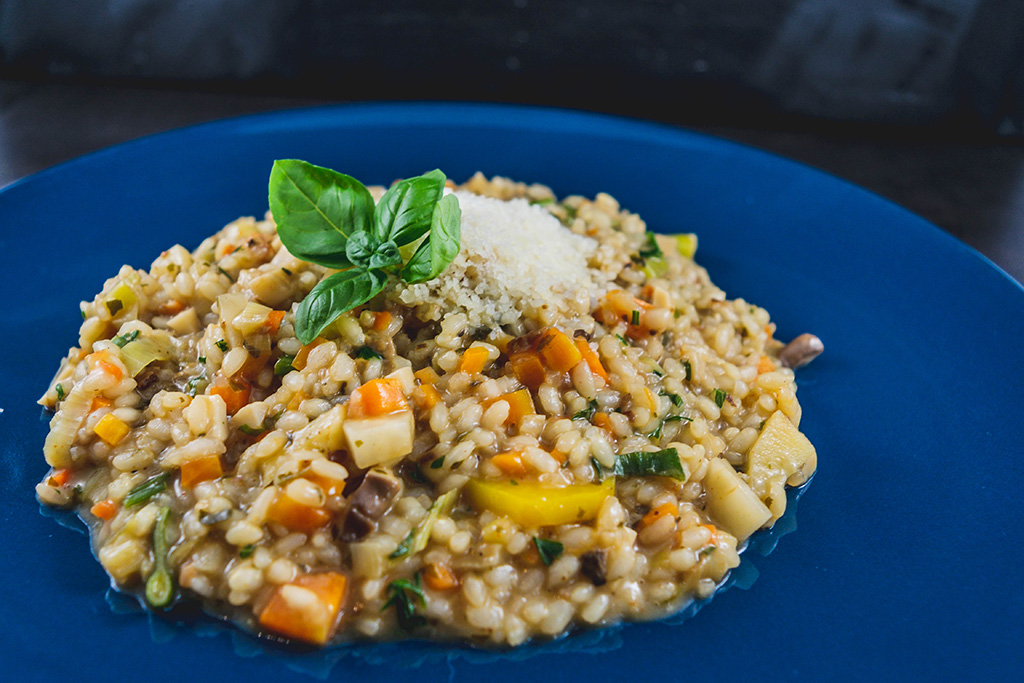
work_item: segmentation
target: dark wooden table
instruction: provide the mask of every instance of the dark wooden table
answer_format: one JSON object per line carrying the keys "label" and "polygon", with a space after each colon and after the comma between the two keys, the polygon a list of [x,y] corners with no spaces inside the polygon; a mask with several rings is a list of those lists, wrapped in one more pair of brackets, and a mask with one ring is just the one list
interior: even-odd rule
{"label": "dark wooden table", "polygon": [[[761,128],[688,123],[690,128],[755,146],[814,166],[865,187],[925,217],[989,257],[1019,281],[1024,283],[1024,147],[1019,140],[988,138],[950,140],[939,134],[834,125]],[[93,150],[155,132],[230,116],[324,103],[318,100],[245,94],[109,86],[0,82],[0,185]],[[657,118],[675,123],[669,114]]]}

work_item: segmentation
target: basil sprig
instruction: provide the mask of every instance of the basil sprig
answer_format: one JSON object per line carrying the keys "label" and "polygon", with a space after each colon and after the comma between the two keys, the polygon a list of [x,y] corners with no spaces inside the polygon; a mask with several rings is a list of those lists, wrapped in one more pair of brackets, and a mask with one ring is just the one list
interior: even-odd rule
{"label": "basil sprig", "polygon": [[461,212],[457,199],[453,195],[443,196],[446,176],[439,169],[398,183],[388,189],[376,207],[367,188],[355,178],[299,160],[276,160],[270,176],[269,203],[282,243],[297,258],[341,271],[321,281],[301,303],[296,314],[295,330],[300,341],[307,345],[341,314],[369,301],[387,286],[390,275],[411,284],[435,279],[458,254],[461,238]]}

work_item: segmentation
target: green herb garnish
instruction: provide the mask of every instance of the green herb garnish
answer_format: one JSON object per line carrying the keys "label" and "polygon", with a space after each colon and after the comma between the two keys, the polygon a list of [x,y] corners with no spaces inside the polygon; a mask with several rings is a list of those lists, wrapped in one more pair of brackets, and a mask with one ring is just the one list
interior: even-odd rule
{"label": "green herb garnish", "polygon": [[626,338],[619,334],[614,335],[617,337],[622,344],[627,346],[630,344],[629,343],[626,339]]}
{"label": "green herb garnish", "polygon": [[119,348],[123,348],[125,345],[139,337],[141,331],[137,330],[132,331],[115,337],[111,341]]}
{"label": "green herb garnish", "polygon": [[235,278],[223,268],[219,265],[216,265],[217,270],[223,275],[229,279],[232,283],[236,282]]}
{"label": "green herb garnish", "polygon": [[541,559],[545,566],[550,566],[554,560],[558,558],[564,550],[564,546],[561,542],[544,539],[537,537],[532,537]]}
{"label": "green herb garnish", "polygon": [[[454,195],[443,195],[446,176],[438,170],[401,181],[389,188],[376,207],[367,188],[355,178],[299,160],[275,160],[269,183],[269,203],[281,239],[288,251],[298,258],[330,268],[344,269],[320,282],[300,304],[295,317],[295,334],[303,344],[308,344],[341,314],[369,301],[386,287],[390,275],[411,284],[435,279],[459,253],[461,211]],[[407,258],[402,252],[403,247],[412,252]]]}
{"label": "green herb garnish", "polygon": [[440,456],[434,460],[429,464],[430,469],[439,469],[444,465],[445,456]]}
{"label": "green herb garnish", "polygon": [[633,310],[631,313],[631,324],[635,326],[640,326],[640,314],[639,310]]}
{"label": "green herb garnish", "polygon": [[63,388],[62,384],[58,383],[55,387],[55,391],[57,396],[57,401],[62,401],[66,397],[66,393],[64,388]]}
{"label": "green herb garnish", "polygon": [[124,499],[124,507],[133,507],[148,501],[152,497],[166,489],[166,483],[170,476],[170,472],[163,472],[149,479],[132,489]]}
{"label": "green herb garnish", "polygon": [[403,557],[409,553],[416,535],[415,533],[415,529],[412,529],[406,537],[397,547],[393,552],[388,555],[389,559],[397,559]]}
{"label": "green herb garnish", "polygon": [[679,480],[686,480],[688,475],[675,448],[669,448],[653,452],[638,452],[628,453],[617,456],[613,472],[616,476],[629,477],[664,476]]}
{"label": "green herb garnish", "polygon": [[170,511],[169,507],[160,507],[153,531],[153,544],[154,568],[147,580],[145,586],[145,599],[152,607],[165,607],[170,603],[174,592],[174,583],[166,565],[168,547],[167,536],[167,528],[169,523]]}
{"label": "green herb garnish", "polygon": [[604,478],[605,474],[604,468],[600,462],[596,458],[592,457],[590,458],[591,465],[595,472],[596,480],[601,482]]}
{"label": "green herb garnish", "polygon": [[248,544],[239,549],[239,557],[242,559],[246,559],[252,556],[254,552],[255,548],[254,544]]}
{"label": "green herb garnish", "polygon": [[383,360],[383,356],[369,347],[363,345],[355,354],[357,358],[365,360],[371,360],[376,359]]}
{"label": "green herb garnish", "polygon": [[676,407],[682,407],[684,402],[681,396],[677,394],[662,391],[660,394],[661,395],[668,397],[672,404]]}
{"label": "green herb garnish", "polygon": [[274,374],[277,376],[283,376],[294,370],[292,363],[295,357],[293,356],[285,354],[275,362],[274,369]]}
{"label": "green herb garnish", "polygon": [[658,423],[658,425],[655,430],[648,435],[648,438],[655,440],[660,440],[662,436],[664,420]]}
{"label": "green herb garnish", "polygon": [[204,369],[201,374],[189,380],[186,385],[186,393],[190,396],[194,397],[208,385],[208,380]]}
{"label": "green herb garnish", "polygon": [[646,259],[653,257],[663,258],[664,254],[657,241],[655,234],[652,232],[646,232],[644,243],[643,243],[638,252],[640,257]]}
{"label": "green herb garnish", "polygon": [[217,348],[223,352],[227,352],[229,349],[229,344],[223,339],[219,339],[215,344]]}
{"label": "green herb garnish", "polygon": [[268,430],[262,425],[254,428],[244,424],[240,424],[238,428],[240,432],[249,436],[258,436],[262,434]]}
{"label": "green herb garnish", "polygon": [[391,606],[395,607],[398,624],[405,631],[410,632],[426,624],[426,618],[417,613],[417,603],[423,606],[427,605],[421,585],[420,575],[417,571],[412,581],[408,579],[398,579],[389,583],[386,588],[389,598],[382,608],[382,612]]}
{"label": "green herb garnish", "polygon": [[692,418],[680,415],[670,415],[664,419],[664,422],[670,422],[683,421],[692,422],[693,420]]}
{"label": "green herb garnish", "polygon": [[572,417],[572,419],[583,419],[588,421],[592,420],[599,406],[597,401],[591,398],[588,402],[587,407],[575,413]]}
{"label": "green herb garnish", "polygon": [[727,397],[726,391],[719,389],[715,388],[713,393],[714,401],[719,409],[722,407]]}
{"label": "green herb garnish", "polygon": [[683,366],[685,370],[685,381],[692,381],[692,364],[687,360],[683,360]]}

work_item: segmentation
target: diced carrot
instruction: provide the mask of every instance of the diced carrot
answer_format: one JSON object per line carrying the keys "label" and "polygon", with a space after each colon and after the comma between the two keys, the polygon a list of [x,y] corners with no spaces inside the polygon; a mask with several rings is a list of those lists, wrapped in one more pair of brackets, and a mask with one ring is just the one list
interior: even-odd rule
{"label": "diced carrot", "polygon": [[672,502],[666,502],[651,510],[641,519],[639,526],[641,529],[652,525],[664,517],[670,516],[675,517],[678,513],[678,506]]}
{"label": "diced carrot", "polygon": [[208,454],[201,457],[185,461],[181,466],[181,485],[185,488],[192,488],[197,484],[205,481],[216,480],[224,474],[219,454]]}
{"label": "diced carrot", "polygon": [[504,474],[511,477],[524,476],[528,473],[528,467],[523,461],[521,452],[507,452],[495,455],[491,457],[490,462],[494,465]]}
{"label": "diced carrot", "polygon": [[236,375],[232,376],[232,381],[240,378],[249,382],[254,382],[271,357],[269,348],[260,352],[257,356],[248,355],[242,366],[238,371]]}
{"label": "diced carrot", "polygon": [[297,370],[301,370],[305,367],[310,351],[321,344],[327,341],[324,337],[316,337],[310,344],[302,346],[300,350],[291,363],[292,367]]}
{"label": "diced carrot", "polygon": [[285,316],[285,311],[279,310],[273,310],[268,315],[264,328],[271,336],[276,335]]}
{"label": "diced carrot", "polygon": [[234,378],[231,380],[225,380],[222,376],[218,374],[218,378],[209,390],[210,395],[220,396],[224,401],[227,407],[227,414],[232,415],[249,403],[251,392],[251,385],[245,380],[238,378]]}
{"label": "diced carrot", "polygon": [[386,311],[376,312],[372,327],[373,331],[382,332],[386,331],[392,319],[392,314]]}
{"label": "diced carrot", "polygon": [[776,368],[775,364],[766,356],[762,356],[759,360],[757,367],[758,374],[774,371]]}
{"label": "diced carrot", "polygon": [[329,640],[337,625],[345,595],[347,584],[345,575],[333,572],[303,575],[291,583],[279,586],[261,613],[259,619],[260,626],[282,635],[316,644],[324,644]]}
{"label": "diced carrot", "polygon": [[104,521],[111,519],[116,514],[117,508],[117,504],[113,501],[107,498],[106,500],[100,501],[93,505],[90,509],[91,514]]}
{"label": "diced carrot", "polygon": [[764,328],[767,335],[769,339],[774,335],[775,325],[772,323],[767,323]]}
{"label": "diced carrot", "polygon": [[562,332],[554,328],[549,328],[544,333],[538,345],[538,350],[544,362],[548,367],[557,372],[565,372],[571,369],[584,358],[574,343]]}
{"label": "diced carrot", "polygon": [[538,354],[531,351],[527,351],[512,354],[509,359],[513,371],[517,379],[524,385],[532,389],[536,389],[544,382],[546,375],[543,365]]}
{"label": "diced carrot", "polygon": [[440,562],[428,563],[424,568],[422,576],[425,584],[433,590],[440,591],[449,590],[458,587],[459,583],[457,578],[447,564]]}
{"label": "diced carrot", "polygon": [[170,299],[159,306],[157,310],[162,315],[175,315],[185,309],[185,306],[183,302],[177,299]]}
{"label": "diced carrot", "polygon": [[595,412],[592,423],[596,426],[611,432],[613,429],[612,423],[609,414],[602,412]]}
{"label": "diced carrot", "polygon": [[93,430],[103,441],[112,446],[116,446],[130,431],[130,427],[112,413],[107,413],[98,421]]}
{"label": "diced carrot", "polygon": [[701,525],[711,533],[709,544],[713,546],[718,546],[718,538],[717,529],[715,525],[711,524]]}
{"label": "diced carrot", "polygon": [[279,494],[267,512],[267,520],[281,524],[291,530],[306,533],[314,531],[327,525],[331,519],[331,513],[322,508],[316,508],[301,504],[287,495]]}
{"label": "diced carrot", "polygon": [[567,461],[568,455],[557,450],[552,450],[550,454],[555,460],[561,464],[563,464]]}
{"label": "diced carrot", "polygon": [[369,417],[388,414],[408,409],[408,404],[403,393],[401,382],[393,378],[378,378],[365,383],[353,392],[348,406],[348,417],[352,418]]}
{"label": "diced carrot", "polygon": [[437,383],[440,378],[430,365],[419,370],[414,373],[414,378],[419,381],[421,385],[433,385]]}
{"label": "diced carrot", "polygon": [[110,407],[114,404],[111,400],[101,396],[93,397],[90,407],[90,412],[93,412],[100,408],[106,407]]}
{"label": "diced carrot", "polygon": [[428,410],[441,401],[442,397],[436,388],[429,384],[422,384],[414,389],[413,395],[417,402],[423,410]]}
{"label": "diced carrot", "polygon": [[537,413],[530,393],[527,389],[521,389],[502,396],[498,398],[507,401],[509,405],[509,415],[506,422],[512,424],[517,424],[524,416]]}
{"label": "diced carrot", "polygon": [[124,378],[124,374],[120,367],[111,361],[107,351],[99,351],[91,354],[86,358],[91,366],[97,366],[104,372],[112,376],[118,381]]}
{"label": "diced carrot", "polygon": [[541,562],[540,555],[535,543],[529,542],[526,549],[519,556],[524,563],[529,566],[538,566]]}
{"label": "diced carrot", "polygon": [[323,490],[326,496],[334,496],[342,493],[346,481],[344,481],[323,476],[311,472],[306,474],[304,478],[317,485]]}
{"label": "diced carrot", "polygon": [[607,382],[608,376],[601,363],[599,356],[590,346],[588,341],[583,337],[575,337],[574,341],[583,358],[586,362],[592,373],[601,377]]}
{"label": "diced carrot", "polygon": [[67,484],[71,476],[70,470],[66,469],[57,469],[49,476],[47,484],[54,488],[61,487]]}
{"label": "diced carrot", "polygon": [[482,372],[489,358],[489,352],[484,346],[470,346],[464,353],[459,363],[458,370],[466,373],[472,375]]}

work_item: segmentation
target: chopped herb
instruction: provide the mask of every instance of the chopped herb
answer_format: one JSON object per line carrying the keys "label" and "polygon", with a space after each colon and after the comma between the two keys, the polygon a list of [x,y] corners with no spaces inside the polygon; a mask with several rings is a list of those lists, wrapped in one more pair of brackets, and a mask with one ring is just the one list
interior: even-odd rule
{"label": "chopped herb", "polygon": [[613,472],[617,476],[628,477],[665,476],[682,481],[688,477],[675,447],[652,452],[636,452],[628,453],[617,456]]}
{"label": "chopped herb", "polygon": [[198,363],[200,364],[204,364],[207,362],[207,358],[204,356],[199,356],[198,359]]}
{"label": "chopped herb", "polygon": [[229,350],[229,346],[225,340],[221,339],[215,343],[216,347],[223,352],[227,352]]}
{"label": "chopped herb", "polygon": [[62,384],[58,383],[55,387],[55,391],[57,396],[57,401],[62,401],[66,397],[66,393],[64,388],[63,388]]}
{"label": "chopped herb", "polygon": [[626,339],[626,338],[619,334],[614,335],[617,337],[622,344],[627,346],[630,344],[629,343]]}
{"label": "chopped herb", "polygon": [[596,478],[599,481],[603,480],[605,475],[604,467],[601,464],[595,457],[591,457],[591,465],[595,472]]}
{"label": "chopped herb", "polygon": [[208,383],[205,369],[201,374],[189,380],[186,385],[186,393],[190,396],[195,397],[206,386],[204,382]]}
{"label": "chopped herb", "polygon": [[147,501],[157,494],[165,490],[167,481],[170,476],[170,472],[163,472],[149,479],[132,489],[124,499],[124,507],[134,507]]}
{"label": "chopped herb", "polygon": [[703,557],[707,556],[711,554],[716,550],[716,546],[712,545],[704,548],[699,551],[698,557]]}
{"label": "chopped herb", "polygon": [[285,274],[289,276],[293,275],[293,273],[291,270],[282,267],[281,269]]}
{"label": "chopped herb", "polygon": [[441,456],[433,460],[430,464],[430,469],[439,469],[444,465],[445,456]]}
{"label": "chopped herb", "polygon": [[664,419],[664,422],[670,422],[683,421],[692,422],[693,419],[685,416],[679,415],[670,415]]}
{"label": "chopped herb", "polygon": [[648,438],[656,440],[660,440],[662,436],[662,433],[664,421],[658,423],[658,425],[656,429],[648,435]]}
{"label": "chopped herb", "polygon": [[589,421],[593,419],[598,407],[598,402],[594,399],[590,399],[588,402],[587,407],[575,413],[572,417],[572,419],[583,419]]}
{"label": "chopped herb", "polygon": [[114,337],[112,341],[119,348],[123,348],[125,345],[139,337],[141,331],[137,330],[133,330],[133,331]]}
{"label": "chopped herb", "polygon": [[250,543],[242,547],[239,551],[239,557],[242,559],[246,559],[252,556],[254,552],[255,548],[254,544]]}
{"label": "chopped herb", "polygon": [[655,234],[652,232],[646,232],[644,244],[639,249],[639,256],[645,259],[653,257],[663,258],[664,254],[657,241]]}
{"label": "chopped herb", "polygon": [[383,356],[369,347],[363,346],[355,354],[358,359],[369,360],[376,359],[383,360]]}
{"label": "chopped herb", "polygon": [[170,508],[165,506],[159,510],[154,527],[152,544],[154,560],[154,567],[145,584],[145,599],[152,607],[165,607],[170,603],[174,593],[174,582],[166,566],[168,549],[167,535],[170,513]]}
{"label": "chopped herb", "polygon": [[[430,482],[423,473],[419,465],[415,465],[408,468],[409,477],[416,483],[425,484],[429,484]],[[455,463],[453,467],[457,466],[460,463]]]}
{"label": "chopped herb", "polygon": [[106,300],[105,304],[111,316],[115,315],[124,308],[123,302],[119,299],[115,299]]}
{"label": "chopped herb", "polygon": [[235,278],[232,276],[224,269],[220,265],[216,265],[217,270],[223,275],[229,279],[232,283],[236,282]]}
{"label": "chopped herb", "polygon": [[687,360],[683,360],[683,366],[685,370],[685,381],[692,381],[692,368],[691,363]]}
{"label": "chopped herb", "polygon": [[295,369],[292,364],[294,360],[294,356],[284,354],[281,358],[277,360],[274,366],[274,374],[277,376],[284,376]]}
{"label": "chopped herb", "polygon": [[241,424],[238,428],[240,432],[249,436],[258,436],[268,430],[263,426],[253,428],[245,424]]}
{"label": "chopped herb", "polygon": [[631,324],[635,326],[640,326],[640,312],[637,310],[633,310],[631,313]]}
{"label": "chopped herb", "polygon": [[80,313],[83,321],[87,319],[87,315],[85,309],[80,307]]}
{"label": "chopped herb", "polygon": [[544,206],[554,203],[555,200],[552,198],[541,198],[543,199],[530,200],[530,203],[535,205]]}
{"label": "chopped herb", "polygon": [[544,539],[537,537],[532,537],[541,559],[545,566],[550,566],[554,560],[558,558],[564,550],[564,546],[561,542]]}
{"label": "chopped herb", "polygon": [[714,401],[719,409],[722,407],[727,397],[727,395],[725,391],[716,388],[713,393]]}
{"label": "chopped herb", "polygon": [[766,420],[763,420],[759,423],[758,430],[759,431],[763,430],[763,428],[766,422]]}
{"label": "chopped herb", "polygon": [[417,603],[423,606],[427,605],[421,585],[421,579],[418,571],[411,582],[409,579],[400,579],[390,582],[386,588],[389,598],[382,608],[382,612],[391,606],[395,607],[398,624],[405,631],[410,632],[426,624],[426,618],[417,613]]}
{"label": "chopped herb", "polygon": [[393,552],[388,555],[389,559],[397,559],[408,555],[415,539],[415,529],[412,529],[401,543],[397,547]]}
{"label": "chopped herb", "polygon": [[681,396],[676,394],[663,391],[659,394],[669,398],[670,402],[676,407],[683,407],[684,402]]}

